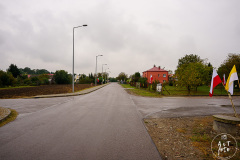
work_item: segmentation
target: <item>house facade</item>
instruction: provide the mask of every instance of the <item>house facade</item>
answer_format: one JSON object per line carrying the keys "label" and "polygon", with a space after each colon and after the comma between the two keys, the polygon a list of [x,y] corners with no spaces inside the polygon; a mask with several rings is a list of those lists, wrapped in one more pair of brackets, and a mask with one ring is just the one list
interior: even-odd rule
{"label": "house facade", "polygon": [[168,76],[168,71],[167,71],[163,69],[162,70],[160,66],[158,67],[157,68],[154,64],[153,68],[152,68],[148,70],[143,72],[143,77],[147,78],[148,79],[148,83],[152,83],[153,81],[157,80],[161,83],[168,82],[169,80],[168,81],[169,74]]}

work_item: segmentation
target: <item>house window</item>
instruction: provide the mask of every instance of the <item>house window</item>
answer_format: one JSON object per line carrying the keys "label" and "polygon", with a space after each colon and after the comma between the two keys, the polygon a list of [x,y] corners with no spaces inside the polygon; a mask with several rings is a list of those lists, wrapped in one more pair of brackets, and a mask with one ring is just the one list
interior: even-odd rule
{"label": "house window", "polygon": [[163,74],[163,77],[166,77],[166,74]]}
{"label": "house window", "polygon": [[160,77],[160,74],[158,74],[158,77]]}
{"label": "house window", "polygon": [[165,81],[167,80],[163,80],[163,83],[167,82]]}

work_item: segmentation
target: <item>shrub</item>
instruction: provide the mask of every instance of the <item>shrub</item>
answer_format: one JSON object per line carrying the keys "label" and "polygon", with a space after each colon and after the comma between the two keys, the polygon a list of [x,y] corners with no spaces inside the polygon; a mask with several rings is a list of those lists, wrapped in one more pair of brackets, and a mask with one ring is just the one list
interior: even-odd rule
{"label": "shrub", "polygon": [[13,86],[16,84],[16,80],[13,76],[11,72],[5,72],[1,70],[0,71],[0,87]]}
{"label": "shrub", "polygon": [[156,88],[157,84],[161,83],[157,80],[154,80],[152,84],[152,90],[155,91],[156,91]]}
{"label": "shrub", "polygon": [[71,82],[71,75],[69,75],[67,71],[62,70],[58,70],[54,75],[55,82],[58,84],[70,84]]}

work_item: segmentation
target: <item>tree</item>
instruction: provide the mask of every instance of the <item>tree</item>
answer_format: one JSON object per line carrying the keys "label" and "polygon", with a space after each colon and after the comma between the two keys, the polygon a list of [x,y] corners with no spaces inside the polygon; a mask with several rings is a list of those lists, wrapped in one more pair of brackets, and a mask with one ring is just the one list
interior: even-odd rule
{"label": "tree", "polygon": [[138,82],[141,76],[139,72],[135,72],[134,77],[131,77],[135,79],[132,79],[135,81],[133,82]]}
{"label": "tree", "polygon": [[140,77],[138,81],[140,82],[141,87],[146,88],[148,87],[147,78],[143,77]]}
{"label": "tree", "polygon": [[7,71],[12,73],[13,77],[16,78],[19,76],[20,76],[20,71],[16,65],[12,64],[11,64],[8,69]]}
{"label": "tree", "polygon": [[190,55],[186,55],[178,60],[178,64],[177,68],[181,67],[181,65],[186,64],[200,62],[198,63],[202,63],[205,61],[199,57],[201,56],[191,54]]}
{"label": "tree", "polygon": [[5,72],[1,70],[0,71],[0,87],[11,86],[15,85],[16,81],[16,80],[13,76],[11,72]]}
{"label": "tree", "polygon": [[186,56],[179,59],[177,70],[175,72],[178,79],[177,84],[179,85],[187,88],[189,95],[191,89],[194,88],[197,90],[197,87],[202,85],[205,84],[209,84],[210,82],[211,75],[212,71],[212,67],[210,63],[208,64],[204,63],[204,59],[203,61],[199,56],[195,55],[186,55]]}
{"label": "tree", "polygon": [[119,74],[117,78],[117,80],[122,81],[120,80],[124,81],[125,80],[126,82],[127,78],[127,74],[126,74],[123,72],[119,73]]}
{"label": "tree", "polygon": [[61,70],[59,70],[55,72],[54,77],[56,83],[59,84],[70,84],[71,82],[71,75],[69,75],[67,71]]}
{"label": "tree", "polygon": [[176,74],[178,79],[177,84],[181,86],[183,86],[187,88],[189,94],[190,94],[190,90],[195,87],[196,88],[201,85],[203,84],[203,79],[204,79],[203,75],[204,69],[204,65],[200,63],[188,63],[190,64],[185,64],[178,68],[176,72]]}
{"label": "tree", "polygon": [[36,74],[49,74],[50,72],[45,69],[36,69],[35,75]]}
{"label": "tree", "polygon": [[[229,55],[228,53],[227,59],[222,63],[218,69],[218,73],[220,77],[223,77],[223,74],[225,74],[226,80],[227,78],[229,75],[229,74],[235,64],[237,72],[239,73],[240,69],[240,54],[236,54],[230,53]],[[238,79],[239,77],[240,79],[239,75],[240,77],[240,74],[238,74]]]}

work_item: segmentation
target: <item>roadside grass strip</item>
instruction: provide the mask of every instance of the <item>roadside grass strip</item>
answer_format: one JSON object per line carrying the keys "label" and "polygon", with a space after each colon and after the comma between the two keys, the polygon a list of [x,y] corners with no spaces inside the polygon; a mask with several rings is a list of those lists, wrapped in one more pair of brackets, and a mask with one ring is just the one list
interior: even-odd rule
{"label": "roadside grass strip", "polygon": [[9,113],[7,117],[6,114],[8,113],[7,110],[9,109],[5,109],[2,109],[4,108],[0,107],[0,113],[1,117],[4,117],[3,119],[1,118],[0,123],[0,127],[1,127],[10,122],[15,120],[17,118],[18,114],[18,112],[16,110],[12,109],[10,109],[9,108],[10,112],[10,115]]}
{"label": "roadside grass strip", "polygon": [[[173,86],[165,85],[163,89],[162,87],[162,93],[159,93],[151,89],[147,88],[142,88],[138,89],[135,87],[128,84],[122,84],[120,85],[126,89],[127,89],[128,93],[141,96],[152,97],[172,96],[209,96],[209,91],[210,87],[208,86],[200,86],[196,89],[191,89],[190,94],[188,92],[186,88],[182,87]],[[222,86],[217,86],[214,91],[214,95],[217,96],[227,96],[227,93]],[[234,95],[240,95],[240,89],[235,89],[234,91]]]}

